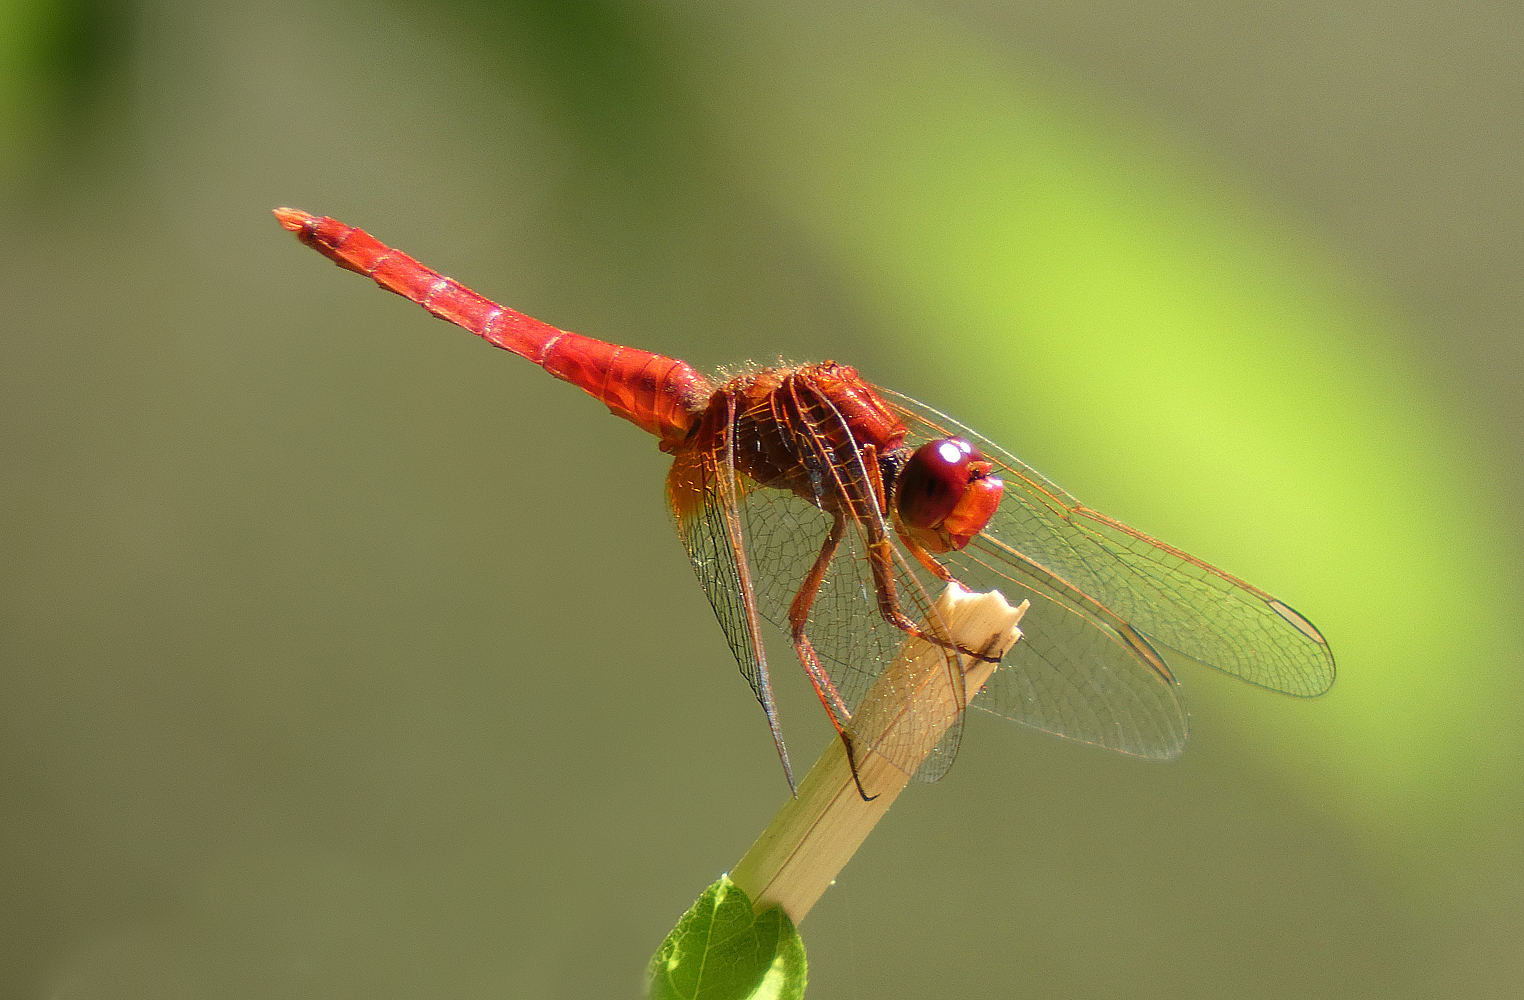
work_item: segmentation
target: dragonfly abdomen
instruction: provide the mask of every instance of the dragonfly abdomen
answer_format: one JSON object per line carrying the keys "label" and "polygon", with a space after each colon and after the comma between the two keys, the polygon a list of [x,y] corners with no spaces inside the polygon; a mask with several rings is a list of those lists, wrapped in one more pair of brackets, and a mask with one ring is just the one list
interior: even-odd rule
{"label": "dragonfly abdomen", "polygon": [[702,415],[714,390],[708,381],[685,362],[641,350],[616,345],[572,333],[560,334],[547,344],[538,363],[553,376],[581,387],[607,406],[610,411],[659,437],[665,451],[684,440]]}
{"label": "dragonfly abdomen", "polygon": [[660,438],[664,449],[684,440],[701,415],[713,391],[709,381],[684,362],[648,352],[611,344],[565,331],[487,299],[363,231],[330,218],[283,207],[274,211],[282,226],[340,266],[371,278],[380,286],[422,306],[433,315],[461,327],[506,350],[534,362],[554,376],[582,388],[618,415]]}

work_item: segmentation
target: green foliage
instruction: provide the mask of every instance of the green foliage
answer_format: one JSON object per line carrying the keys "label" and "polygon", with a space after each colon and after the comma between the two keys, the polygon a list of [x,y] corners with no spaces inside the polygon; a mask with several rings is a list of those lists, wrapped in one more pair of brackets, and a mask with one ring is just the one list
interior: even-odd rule
{"label": "green foliage", "polygon": [[791,1000],[802,996],[806,985],[805,949],[790,919],[777,907],[755,914],[750,900],[726,875],[710,886],[681,918],[655,954],[648,968],[648,996],[654,1000]]}

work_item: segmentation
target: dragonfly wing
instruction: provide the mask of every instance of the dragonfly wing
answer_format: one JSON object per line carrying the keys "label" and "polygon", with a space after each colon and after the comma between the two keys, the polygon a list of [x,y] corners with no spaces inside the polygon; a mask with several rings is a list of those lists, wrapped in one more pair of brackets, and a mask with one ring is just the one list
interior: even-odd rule
{"label": "dragonfly wing", "polygon": [[[1174,684],[1158,655],[1128,627],[1034,566],[1014,577],[1002,560],[983,551],[977,538],[966,551],[942,557],[954,575],[972,590],[1000,589],[1013,604],[1027,598],[1034,605],[1022,622],[1023,639],[1008,654],[971,705],[1043,731],[1145,757],[1168,758],[1178,754],[1187,740],[1186,714]],[[881,616],[861,531],[849,531],[836,553],[815,602],[807,631],[824,667],[855,715],[864,697],[903,645],[906,636]],[[752,493],[743,504],[750,562],[759,572],[758,606],[764,618],[786,630],[789,602],[829,529],[830,517],[795,495],[777,490]],[[963,721],[955,699],[923,709],[949,725],[945,739],[926,756],[915,777],[935,781],[951,766],[959,748]],[[926,596],[943,585],[917,563],[900,556],[896,549],[896,591],[912,619],[932,615]],[[919,743],[888,755],[909,761],[926,749]]]}
{"label": "dragonfly wing", "polygon": [[[951,435],[967,438],[995,464],[1006,485],[1001,505],[981,536],[969,547],[982,549],[987,580],[999,587],[998,580],[1028,576],[1032,564],[1057,580],[1059,591],[1080,593],[1150,639],[1205,664],[1266,688],[1308,698],[1323,693],[1333,682],[1335,671],[1331,650],[1316,628],[1284,603],[1221,570],[1081,505],[1076,499],[994,443],[961,424],[901,394],[883,390],[883,396],[910,429],[909,444]],[[1037,627],[1030,615],[1023,628]]]}
{"label": "dragonfly wing", "polygon": [[1029,599],[1032,606],[1022,620],[1022,638],[1001,663],[972,706],[1046,732],[1142,757],[1168,759],[1180,754],[1188,737],[1187,715],[1176,684],[1162,658],[1138,632],[1036,565],[1007,562],[1007,552],[979,535],[963,551],[939,556],[958,579],[971,589],[1000,590],[1011,603]]}
{"label": "dragonfly wing", "polygon": [[713,435],[696,435],[692,444],[677,451],[667,479],[667,497],[679,535],[741,671],[764,710],[791,789],[795,788],[791,766],[780,729],[759,627],[756,593],[746,556],[740,505],[745,483],[734,471],[730,420],[716,421]]}

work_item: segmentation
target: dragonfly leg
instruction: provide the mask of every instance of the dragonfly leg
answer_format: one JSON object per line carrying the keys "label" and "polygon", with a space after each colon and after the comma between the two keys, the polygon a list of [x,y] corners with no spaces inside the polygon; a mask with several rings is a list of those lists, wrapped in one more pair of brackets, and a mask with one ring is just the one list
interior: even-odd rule
{"label": "dragonfly leg", "polygon": [[877,449],[873,445],[869,444],[862,447],[862,464],[867,476],[868,482],[877,504],[878,512],[881,516],[888,510],[887,497],[880,468]]}
{"label": "dragonfly leg", "polygon": [[815,562],[805,576],[789,608],[790,637],[798,657],[835,730],[843,743],[854,782],[863,801],[872,801],[877,795],[869,796],[863,787],[858,772],[852,738],[843,723],[850,720],[851,715],[834,684],[822,668],[805,631],[810,611],[831,560],[845,533],[847,520],[839,511],[834,514],[832,527]]}
{"label": "dragonfly leg", "polygon": [[814,563],[803,579],[788,611],[791,640],[817,692],[829,713],[843,721],[850,721],[851,713],[833,684],[820,667],[816,656],[805,632],[810,612],[831,560],[845,533],[846,518],[838,511],[834,516],[832,527]]}
{"label": "dragonfly leg", "polygon": [[900,541],[922,566],[944,583],[952,582],[954,578],[947,568],[920,544],[901,531],[899,535]]}
{"label": "dragonfly leg", "polygon": [[[874,577],[880,613],[886,622],[911,636],[929,642],[942,648],[986,662],[999,662],[999,657],[992,658],[983,652],[962,646],[944,637],[930,633],[910,620],[901,609],[893,576],[894,545],[880,530],[874,531],[870,526],[869,561]],[[952,574],[930,555],[906,539],[908,548],[929,571],[945,582],[953,582]]]}
{"label": "dragonfly leg", "polygon": [[[882,513],[888,509],[888,502],[877,457],[877,450],[870,444],[862,447],[862,462],[877,509],[859,518],[868,536],[870,558],[881,615],[891,625],[912,636],[936,643],[944,648],[956,648],[953,644],[938,640],[914,624],[900,609],[897,593],[893,580],[892,546],[884,529]],[[920,546],[915,544],[901,533],[900,537],[922,565],[944,583],[953,580],[951,573]]]}
{"label": "dragonfly leg", "polygon": [[[899,537],[901,542],[923,567],[944,583],[958,582],[952,573],[923,546],[901,531]],[[959,647],[959,652],[974,656],[986,662],[994,662],[982,652]]]}

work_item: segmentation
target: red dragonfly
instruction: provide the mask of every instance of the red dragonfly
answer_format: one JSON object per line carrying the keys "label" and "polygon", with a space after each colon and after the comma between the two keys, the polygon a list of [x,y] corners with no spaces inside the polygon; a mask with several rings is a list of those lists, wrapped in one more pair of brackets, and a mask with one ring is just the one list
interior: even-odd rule
{"label": "red dragonfly", "polygon": [[659,449],[673,456],[666,491],[677,529],[743,674],[762,707],[791,789],[794,781],[774,702],[761,633],[763,619],[784,631],[852,760],[854,713],[908,636],[926,639],[945,652],[946,694],[913,710],[939,716],[927,730],[946,733],[934,747],[902,745],[873,748],[908,773],[930,781],[943,775],[956,756],[967,699],[962,684],[962,658],[980,654],[951,642],[930,597],[954,579],[972,591],[999,590],[1011,601],[1029,600],[1022,638],[971,705],[1046,732],[1148,758],[1173,758],[1187,741],[1187,716],[1161,646],[1265,688],[1307,698],[1326,691],[1335,677],[1333,654],[1317,629],[1288,605],[1220,570],[1090,509],[1013,455],[949,417],[899,393],[869,385],[854,369],[834,362],[749,369],[716,385],[684,362],[563,331],[489,300],[353,227],[283,207],[274,212],[283,227],[336,263],[570,382],[659,439]]}

